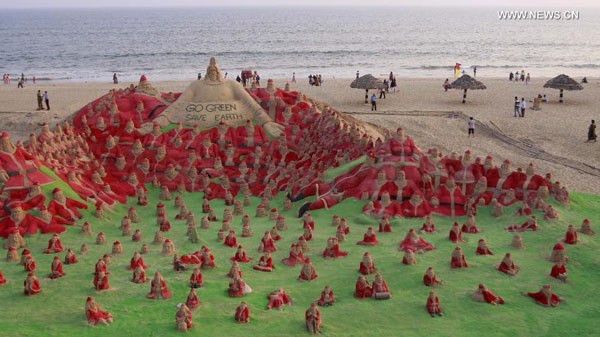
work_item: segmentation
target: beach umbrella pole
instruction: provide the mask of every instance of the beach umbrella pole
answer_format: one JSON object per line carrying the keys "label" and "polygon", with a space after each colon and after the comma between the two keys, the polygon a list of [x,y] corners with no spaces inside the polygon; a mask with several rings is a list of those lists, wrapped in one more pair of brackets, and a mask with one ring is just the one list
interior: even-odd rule
{"label": "beach umbrella pole", "polygon": [[467,89],[464,89],[463,98],[462,103],[464,104],[466,101],[467,93]]}
{"label": "beach umbrella pole", "polygon": [[560,89],[560,96],[559,103],[563,103],[563,89]]}

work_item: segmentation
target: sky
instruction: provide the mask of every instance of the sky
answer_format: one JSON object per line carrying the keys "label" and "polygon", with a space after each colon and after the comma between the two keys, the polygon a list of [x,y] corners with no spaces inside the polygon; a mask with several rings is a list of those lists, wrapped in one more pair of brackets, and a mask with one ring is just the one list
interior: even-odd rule
{"label": "sky", "polygon": [[104,0],[100,1],[94,0],[0,0],[0,8],[58,8],[81,7],[89,8],[96,7],[177,7],[200,6],[324,6],[428,6],[444,7],[467,6],[491,6],[504,8],[521,7],[533,8],[537,10],[547,10],[562,7],[572,8],[577,7],[600,7],[600,1],[596,0],[449,0],[347,0],[219,0]]}

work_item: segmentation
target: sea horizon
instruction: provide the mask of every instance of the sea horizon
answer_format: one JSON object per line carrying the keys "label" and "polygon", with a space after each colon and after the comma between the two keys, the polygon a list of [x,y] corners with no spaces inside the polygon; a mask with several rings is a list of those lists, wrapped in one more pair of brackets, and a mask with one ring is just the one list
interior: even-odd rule
{"label": "sea horizon", "polygon": [[156,7],[141,9],[112,7],[43,9],[11,9],[0,11],[0,42],[5,50],[0,72],[9,74],[14,78],[21,75],[60,82],[107,82],[115,72],[122,81],[136,81],[142,73],[157,81],[194,79],[199,72],[203,74],[209,58],[215,56],[223,71],[233,78],[243,69],[257,70],[262,78],[291,78],[294,71],[299,80],[311,74],[320,74],[327,78],[353,78],[357,72],[383,77],[392,71],[399,77],[424,78],[451,77],[454,65],[459,62],[470,74],[475,66],[479,77],[507,77],[510,72],[523,70],[533,77],[552,77],[562,73],[575,77],[598,77],[600,69],[600,8],[569,8],[582,13],[577,21],[515,21],[499,20],[497,10],[527,10],[527,7],[468,7],[353,7],[322,6],[208,7]]}

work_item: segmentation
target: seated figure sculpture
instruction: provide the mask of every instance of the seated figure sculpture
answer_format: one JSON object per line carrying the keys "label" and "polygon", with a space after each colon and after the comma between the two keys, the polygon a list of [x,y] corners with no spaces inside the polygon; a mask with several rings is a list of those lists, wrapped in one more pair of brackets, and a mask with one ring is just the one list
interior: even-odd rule
{"label": "seated figure sculpture", "polygon": [[414,252],[421,253],[435,249],[434,245],[424,240],[416,233],[414,229],[410,228],[408,232],[404,239],[399,244],[399,250],[402,251],[411,250]]}
{"label": "seated figure sculpture", "polygon": [[538,292],[523,292],[522,295],[530,297],[534,299],[537,304],[548,307],[554,307],[558,306],[560,302],[565,300],[559,296],[551,291],[551,287],[549,284],[545,284]]}
{"label": "seated figure sculpture", "polygon": [[145,296],[149,299],[168,299],[173,295],[168,289],[166,283],[162,277],[162,275],[157,271],[154,276],[153,280],[151,282],[151,287],[150,292]]}
{"label": "seated figure sculpture", "polygon": [[324,289],[321,293],[321,297],[317,300],[317,304],[320,306],[328,306],[332,305],[335,301],[334,294],[329,285],[326,285]]}
{"label": "seated figure sculpture", "polygon": [[435,315],[440,316],[442,316],[442,311],[440,307],[439,299],[436,295],[434,291],[431,291],[429,294],[426,305],[427,310],[431,316],[431,317],[435,317]]}
{"label": "seated figure sculpture", "polygon": [[311,334],[316,334],[321,332],[321,317],[320,312],[315,303],[312,303],[310,307],[306,310],[305,315],[305,321],[307,329]]}
{"label": "seated figure sculpture", "polygon": [[372,297],[377,300],[383,300],[390,299],[392,296],[387,284],[380,273],[377,273],[374,280],[372,284]]}
{"label": "seated figure sculpture", "polygon": [[479,284],[478,288],[477,289],[472,295],[472,297],[475,301],[480,302],[485,302],[493,305],[504,304],[504,300],[501,297],[494,294],[486,287],[482,284]]}
{"label": "seated figure sculpture", "polygon": [[86,315],[87,320],[90,325],[95,326],[99,324],[104,325],[110,325],[113,321],[113,317],[110,313],[100,310],[99,306],[96,303],[92,298],[93,297],[88,297],[86,301],[85,307]]}
{"label": "seated figure sculpture", "polygon": [[270,293],[267,297],[268,300],[267,309],[281,309],[284,305],[288,305],[292,302],[291,301],[290,297],[286,294],[285,290],[281,288],[280,287],[277,291]]}
{"label": "seated figure sculpture", "polygon": [[519,268],[515,266],[514,262],[512,261],[511,254],[506,252],[505,256],[502,261],[501,264],[496,267],[497,270],[506,274],[510,276],[515,276],[519,273]]}
{"label": "seated figure sculpture", "polygon": [[315,269],[312,264],[310,259],[306,258],[303,265],[299,277],[298,275],[298,280],[309,281],[316,279],[318,276],[315,271]]}

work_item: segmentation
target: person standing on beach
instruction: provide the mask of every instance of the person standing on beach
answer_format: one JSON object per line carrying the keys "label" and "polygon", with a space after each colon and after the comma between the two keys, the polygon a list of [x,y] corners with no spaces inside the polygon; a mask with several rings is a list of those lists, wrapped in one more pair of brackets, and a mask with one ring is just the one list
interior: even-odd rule
{"label": "person standing on beach", "polygon": [[517,96],[515,96],[514,105],[514,117],[519,117],[520,115],[520,103]]}
{"label": "person standing on beach", "polygon": [[377,111],[376,101],[377,99],[375,94],[372,94],[371,99],[371,111]]}
{"label": "person standing on beach", "polygon": [[477,69],[476,65],[473,69],[473,72],[475,78],[476,76]]}
{"label": "person standing on beach", "polygon": [[512,82],[514,78],[514,75],[512,71],[511,71],[509,75],[509,81],[511,81]]}
{"label": "person standing on beach", "polygon": [[390,72],[389,79],[389,80],[391,83],[394,78],[393,72]]}
{"label": "person standing on beach", "polygon": [[202,77],[200,71],[197,75],[197,79],[200,80]]}
{"label": "person standing on beach", "polygon": [[384,88],[380,88],[379,90],[380,94],[379,95],[379,99],[383,98],[384,100],[386,96],[385,90]]}
{"label": "person standing on beach", "polygon": [[40,89],[37,93],[37,97],[38,109],[36,110],[43,110],[43,96]]}
{"label": "person standing on beach", "polygon": [[596,120],[592,120],[590,125],[588,129],[588,140],[585,142],[592,142],[590,141],[597,142],[596,128],[595,121]]}
{"label": "person standing on beach", "polygon": [[116,73],[114,73],[113,76],[113,84],[118,84],[118,78]]}
{"label": "person standing on beach", "polygon": [[391,81],[390,86],[392,88],[392,92],[395,93],[396,91],[396,89],[397,85],[395,76],[394,76]]}
{"label": "person standing on beach", "polygon": [[468,122],[468,137],[472,136],[475,137],[475,123],[473,117],[470,117],[469,121]]}
{"label": "person standing on beach", "polygon": [[443,87],[446,93],[448,90],[450,85],[448,77],[443,84]]}
{"label": "person standing on beach", "polygon": [[526,76],[525,83],[527,85],[529,85],[530,81],[530,75],[528,72]]}
{"label": "person standing on beach", "polygon": [[520,117],[525,117],[526,105],[526,101],[523,96],[520,103],[520,105],[521,111],[519,112],[521,112]]}
{"label": "person standing on beach", "polygon": [[241,80],[240,75],[237,75],[236,80],[238,83],[241,83]]}
{"label": "person standing on beach", "polygon": [[17,86],[17,88],[24,88],[24,79],[22,78],[20,79],[19,80]]}
{"label": "person standing on beach", "polygon": [[[50,110],[49,101],[49,96],[47,91],[45,91],[44,95],[44,99],[46,104],[47,110]],[[43,110],[43,107],[42,108]]]}
{"label": "person standing on beach", "polygon": [[525,81],[525,73],[523,69],[521,72],[521,79],[520,77],[521,81]]}
{"label": "person standing on beach", "polygon": [[256,71],[255,72],[256,77],[255,75],[256,86],[259,87],[260,87],[260,77]]}
{"label": "person standing on beach", "polygon": [[295,72],[293,72],[292,81],[292,83],[296,83],[296,77]]}
{"label": "person standing on beach", "polygon": [[35,74],[32,78],[33,84],[36,84],[36,77]]}
{"label": "person standing on beach", "polygon": [[359,77],[359,70],[357,70],[356,75],[356,79],[360,78]]}

